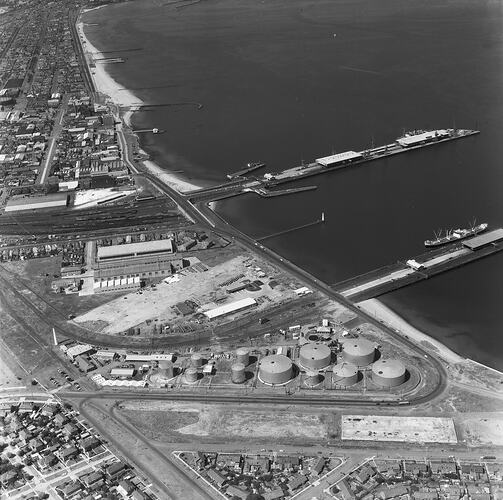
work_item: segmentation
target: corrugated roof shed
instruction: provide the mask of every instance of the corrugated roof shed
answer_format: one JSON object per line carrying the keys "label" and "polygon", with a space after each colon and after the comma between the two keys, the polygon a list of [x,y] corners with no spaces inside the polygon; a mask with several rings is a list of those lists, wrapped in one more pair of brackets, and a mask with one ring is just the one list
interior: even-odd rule
{"label": "corrugated roof shed", "polygon": [[475,237],[466,240],[463,243],[464,246],[471,249],[471,250],[475,250],[484,246],[503,240],[503,228],[499,228],[494,230]]}
{"label": "corrugated roof shed", "polygon": [[145,254],[151,254],[165,252],[173,252],[172,242],[171,239],[165,239],[163,240],[157,240],[145,242],[141,242],[103,247],[99,247],[97,254],[98,260],[103,259],[107,259],[130,256]]}

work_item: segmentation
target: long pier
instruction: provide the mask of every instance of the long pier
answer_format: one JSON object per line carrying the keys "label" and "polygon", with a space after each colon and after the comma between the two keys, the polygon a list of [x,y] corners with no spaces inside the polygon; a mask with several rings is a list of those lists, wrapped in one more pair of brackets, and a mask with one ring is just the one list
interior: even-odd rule
{"label": "long pier", "polygon": [[455,243],[427,252],[405,262],[401,261],[394,264],[377,269],[364,274],[335,284],[331,287],[345,297],[355,302],[377,297],[384,294],[459,267],[503,250],[503,229],[496,229],[485,234]]}
{"label": "long pier", "polygon": [[197,190],[186,193],[186,197],[194,203],[211,201],[225,197],[234,196],[252,191],[260,195],[260,190],[275,187],[282,184],[299,180],[316,175],[324,174],[345,168],[349,168],[380,159],[451,141],[469,137],[481,133],[477,130],[455,129],[448,129],[439,131],[432,131],[427,139],[421,140],[425,133],[417,134],[418,138],[414,143],[414,135],[398,139],[396,142],[358,152],[350,151],[329,157],[319,159],[306,165],[302,165],[274,173],[267,173],[262,177],[242,177],[240,184],[231,184],[235,179],[228,183],[201,190]]}
{"label": "long pier", "polygon": [[270,239],[274,238],[293,232],[306,228],[314,226],[325,222],[325,217],[324,212],[322,212],[321,217],[314,221],[287,229],[256,239],[257,242],[261,242]]}

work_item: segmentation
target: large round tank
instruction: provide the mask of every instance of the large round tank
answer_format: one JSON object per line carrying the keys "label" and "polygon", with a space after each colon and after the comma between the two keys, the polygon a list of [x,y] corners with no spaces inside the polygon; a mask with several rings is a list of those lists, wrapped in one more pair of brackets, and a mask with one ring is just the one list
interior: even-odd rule
{"label": "large round tank", "polygon": [[187,382],[192,383],[196,382],[197,381],[199,376],[198,371],[195,367],[190,367],[186,369],[185,374],[185,378]]}
{"label": "large round tank", "polygon": [[312,387],[318,385],[323,381],[323,377],[320,373],[316,372],[307,372],[304,381],[306,385]]}
{"label": "large round tank", "polygon": [[405,365],[401,361],[394,359],[380,359],[372,367],[372,378],[373,382],[382,387],[395,387],[402,384],[405,381],[406,371]]}
{"label": "large round tank", "polygon": [[231,381],[236,384],[240,384],[246,381],[245,365],[242,363],[236,363],[232,365],[231,370]]}
{"label": "large round tank", "polygon": [[259,379],[264,383],[273,385],[286,383],[291,379],[293,371],[292,361],[286,356],[282,355],[269,355],[261,359],[259,366]]}
{"label": "large round tank", "polygon": [[375,345],[370,341],[363,339],[349,339],[343,342],[342,351],[342,358],[346,361],[357,366],[366,366],[372,363],[375,358]]}
{"label": "large round tank", "polygon": [[331,362],[331,350],[327,345],[315,343],[306,343],[301,347],[299,357],[299,362],[301,366],[309,370],[318,370],[327,367]]}
{"label": "large round tank", "polygon": [[191,359],[191,365],[194,367],[201,367],[203,364],[203,359],[201,355],[194,353],[196,354],[192,354]]}
{"label": "large round tank", "polygon": [[161,377],[166,379],[170,379],[174,377],[175,373],[174,366],[172,362],[167,360],[163,360],[159,362],[159,364],[158,368],[159,368],[158,372]]}
{"label": "large round tank", "polygon": [[236,350],[236,362],[239,363],[243,364],[245,367],[248,366],[249,362],[249,349],[245,348],[246,347],[241,347]]}
{"label": "large round tank", "polygon": [[358,381],[359,374],[358,367],[349,363],[343,362],[338,364],[333,367],[333,380],[334,384],[347,387],[353,385]]}

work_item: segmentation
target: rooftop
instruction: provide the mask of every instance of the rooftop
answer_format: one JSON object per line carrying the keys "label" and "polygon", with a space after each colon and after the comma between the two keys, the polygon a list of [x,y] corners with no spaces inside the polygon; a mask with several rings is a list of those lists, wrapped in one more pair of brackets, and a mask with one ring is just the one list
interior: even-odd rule
{"label": "rooftop", "polygon": [[165,252],[173,252],[173,248],[171,239],[166,239],[162,240],[157,240],[145,242],[141,242],[118,245],[114,245],[103,247],[98,247],[98,251],[97,254],[98,260],[137,255],[140,254],[149,254]]}

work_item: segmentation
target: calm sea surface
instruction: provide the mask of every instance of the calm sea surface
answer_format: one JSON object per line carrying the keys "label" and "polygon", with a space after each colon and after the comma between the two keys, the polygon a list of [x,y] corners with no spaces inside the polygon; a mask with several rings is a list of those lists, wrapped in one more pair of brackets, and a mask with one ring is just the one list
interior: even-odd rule
{"label": "calm sea surface", "polygon": [[[327,223],[268,240],[267,245],[331,284],[424,251],[423,243],[436,229],[465,226],[472,220],[503,226],[503,5],[500,1],[430,0],[367,0],[265,1],[215,0],[189,5],[146,0],[108,6],[86,14],[86,34],[100,50],[142,49],[121,54],[127,63],[108,65],[113,77],[147,103],[201,103],[203,108],[188,104],[160,108],[134,115],[135,126],[167,129],[164,135],[142,137],[143,145],[164,169],[178,171],[186,178],[202,184],[217,183],[249,161],[265,160],[268,171],[275,171],[328,154],[392,142],[404,130],[455,126],[481,129],[481,135],[305,180],[304,185],[318,185],[318,190],[267,200],[248,195],[218,203],[218,212],[242,230],[257,238],[317,219],[324,210]],[[497,255],[383,297],[383,301],[406,319],[461,354],[503,370],[503,254]]]}

